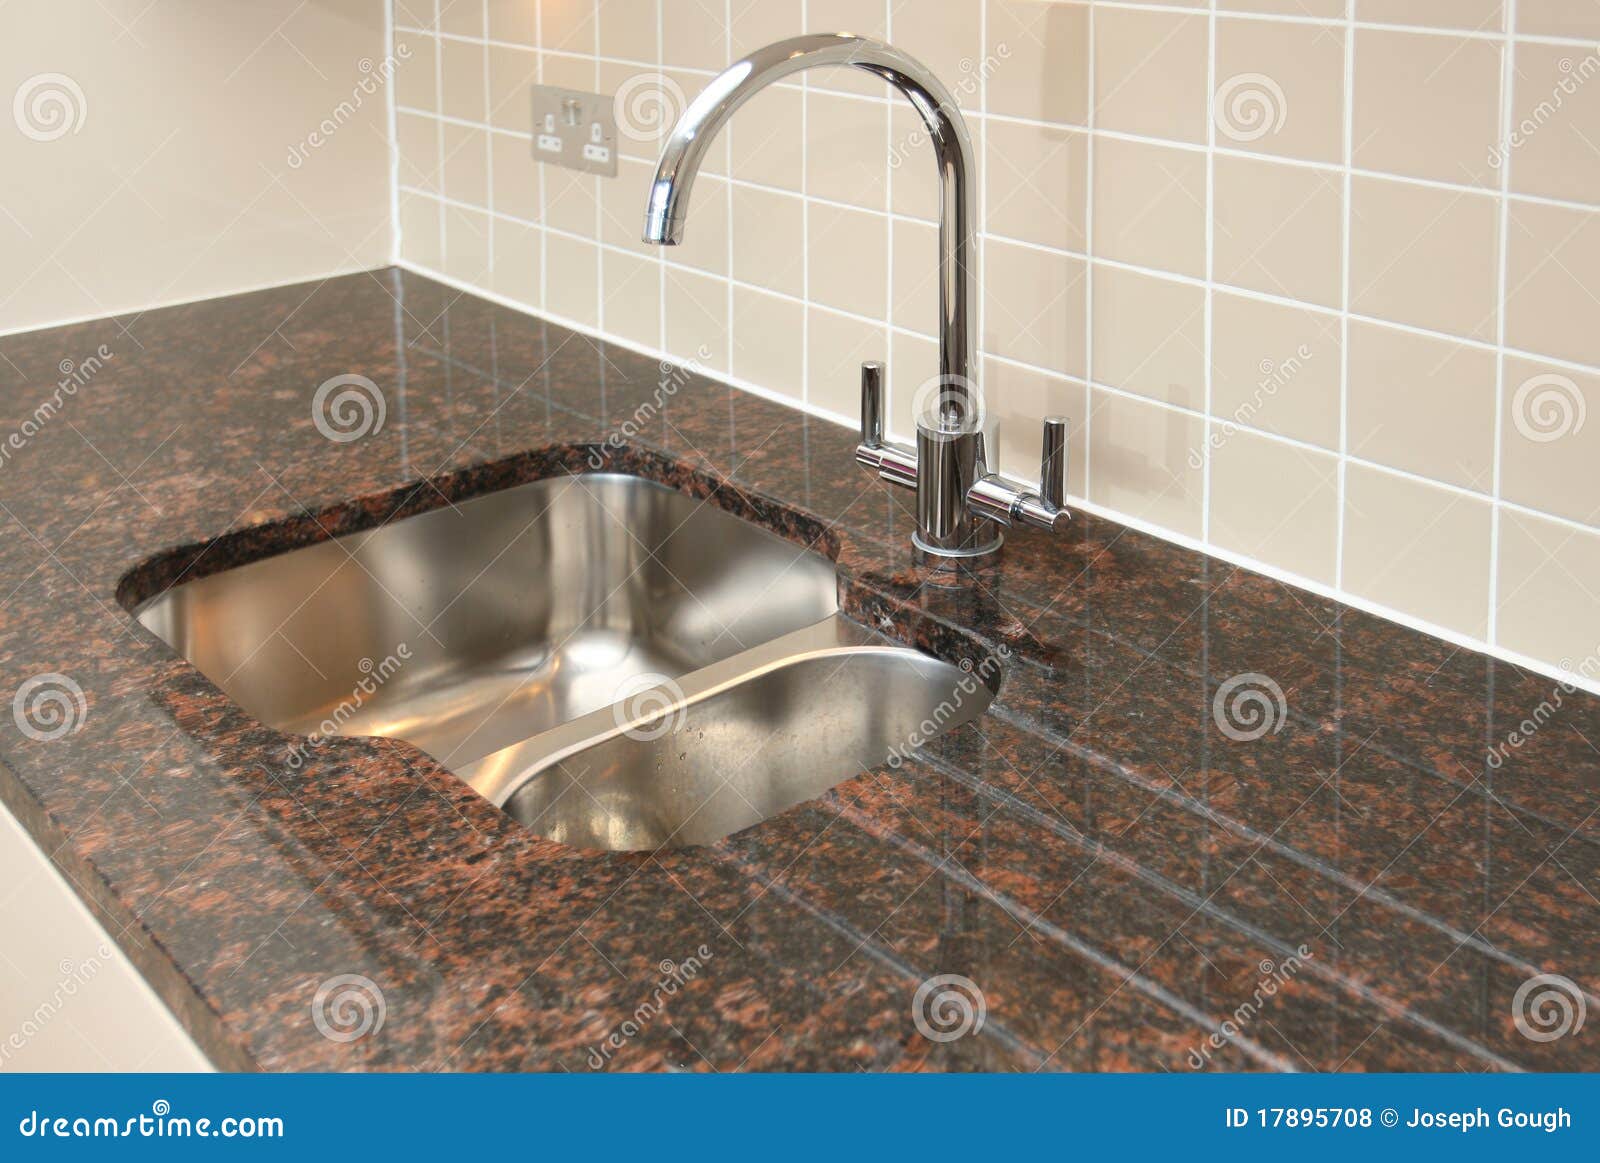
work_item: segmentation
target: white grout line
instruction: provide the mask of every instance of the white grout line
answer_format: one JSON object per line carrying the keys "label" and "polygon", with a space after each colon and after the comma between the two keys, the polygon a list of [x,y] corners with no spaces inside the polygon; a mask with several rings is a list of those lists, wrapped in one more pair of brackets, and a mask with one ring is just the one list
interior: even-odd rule
{"label": "white grout line", "polygon": [[[1514,154],[1507,144],[1500,169],[1500,191],[1497,287],[1497,334],[1495,408],[1493,421],[1492,468],[1492,494],[1497,501],[1501,498],[1503,451],[1509,269],[1510,185]],[[1498,503],[1491,510],[1488,592],[1489,607],[1486,638],[1494,646],[1499,642],[1499,580],[1501,559],[1502,509]],[[1501,143],[1510,143],[1515,115],[1515,62],[1514,41],[1508,34],[1502,48],[1501,98],[1502,102]],[[1508,27],[1515,27],[1517,0],[1509,0],[1504,9]]]}
{"label": "white grout line", "polygon": [[[1203,442],[1201,504],[1201,540],[1209,545],[1211,540],[1213,481],[1213,468],[1217,447],[1211,439],[1213,420],[1214,378],[1213,355],[1214,337],[1216,184],[1216,118],[1212,109],[1208,109],[1206,121],[1207,141],[1206,145],[1204,249],[1205,288],[1204,293],[1203,384],[1204,407],[1201,428]],[[1207,94],[1216,94],[1218,82],[1216,71],[1217,37],[1217,0],[1208,0],[1207,29],[1208,44],[1207,65]]]}
{"label": "white grout line", "polygon": [[[400,175],[400,148],[398,135],[396,67],[391,73],[386,86],[386,128],[388,135],[388,164],[390,216],[390,262],[398,262],[401,252],[401,219],[399,201]],[[393,60],[396,43],[393,0],[386,0],[384,7],[385,47],[383,60]]]}
{"label": "white grout line", "polygon": [[1350,165],[1354,152],[1355,54],[1354,11],[1357,0],[1346,0],[1346,23],[1344,32],[1343,93],[1342,101],[1343,201],[1341,217],[1341,305],[1339,323],[1341,338],[1339,380],[1338,459],[1336,474],[1335,586],[1342,591],[1345,583],[1344,570],[1348,520],[1347,500],[1348,496],[1351,304],[1353,295],[1352,278],[1353,177]]}

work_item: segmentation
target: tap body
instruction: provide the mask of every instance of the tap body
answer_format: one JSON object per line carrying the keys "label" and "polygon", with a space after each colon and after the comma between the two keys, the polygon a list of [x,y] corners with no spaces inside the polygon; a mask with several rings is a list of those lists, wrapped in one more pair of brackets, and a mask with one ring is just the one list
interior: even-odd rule
{"label": "tap body", "polygon": [[813,66],[855,67],[881,77],[904,95],[919,112],[933,147],[939,180],[938,301],[939,373],[917,392],[917,444],[915,449],[883,442],[883,365],[863,365],[861,436],[855,459],[887,481],[917,490],[918,527],[913,540],[927,553],[950,559],[978,557],[999,550],[1001,526],[1021,521],[1053,528],[1064,518],[1064,421],[1046,421],[1044,495],[1023,493],[988,471],[987,441],[975,371],[977,289],[975,235],[976,181],[975,160],[969,132],[950,92],[926,66],[890,45],[845,33],[803,35],[769,45],[732,64],[689,104],[668,137],[649,193],[643,238],[648,242],[671,246],[682,240],[692,185],[714,136],[740,106],[773,82]]}

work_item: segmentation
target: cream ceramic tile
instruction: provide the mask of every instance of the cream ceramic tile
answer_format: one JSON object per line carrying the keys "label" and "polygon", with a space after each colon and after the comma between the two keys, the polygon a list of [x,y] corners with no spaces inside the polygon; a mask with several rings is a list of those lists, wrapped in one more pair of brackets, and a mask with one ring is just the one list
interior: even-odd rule
{"label": "cream ceramic tile", "polygon": [[886,215],[811,202],[807,206],[806,248],[810,301],[879,320],[887,315],[888,241],[889,220]]}
{"label": "cream ceramic tile", "polygon": [[711,372],[727,372],[729,364],[729,336],[728,285],[725,280],[669,265],[666,269],[666,350],[676,353],[709,353],[700,360]]}
{"label": "cream ceramic tile", "polygon": [[728,272],[730,219],[730,183],[723,179],[701,175],[696,181],[691,196],[689,216],[680,245],[662,248],[662,253],[670,266],[690,267],[706,273],[725,276]]}
{"label": "cream ceramic tile", "polygon": [[533,160],[527,140],[502,133],[490,134],[492,173],[492,209],[498,214],[510,215],[529,222],[537,222],[540,217],[540,206],[538,164]]}
{"label": "cream ceramic tile", "polygon": [[531,132],[532,116],[530,88],[540,80],[538,54],[534,51],[491,44],[488,50],[489,88],[489,123],[495,127],[525,133]]}
{"label": "cream ceramic tile", "polygon": [[1218,11],[1273,15],[1282,15],[1330,20],[1342,19],[1346,13],[1348,0],[1217,0]]}
{"label": "cream ceramic tile", "polygon": [[984,350],[1082,379],[1085,373],[1086,297],[1084,262],[991,239],[984,248]]}
{"label": "cream ceramic tile", "polygon": [[799,197],[774,191],[737,185],[733,188],[733,271],[736,279],[796,297],[804,296],[806,247],[804,203]]}
{"label": "cream ceramic tile", "polygon": [[1199,285],[1169,281],[1114,267],[1096,265],[1093,277],[1093,359],[1092,378],[1095,382],[1189,408],[1202,409],[1205,403],[1205,289]]}
{"label": "cream ceramic tile", "polygon": [[569,319],[585,326],[593,327],[598,325],[599,285],[599,251],[595,244],[547,232],[545,236],[545,300],[548,311],[559,318]]}
{"label": "cream ceramic tile", "polygon": [[1241,554],[1329,586],[1335,582],[1338,529],[1338,458],[1332,454],[1313,451],[1241,430],[1216,439],[1211,450],[1210,539],[1220,548]]}
{"label": "cream ceramic tile", "polygon": [[[638,64],[603,61],[599,63],[597,80],[591,74],[595,67],[589,62],[544,54],[544,82],[586,89],[597,85],[600,92],[612,94],[618,128],[617,145],[619,156],[656,163],[663,142],[690,99],[701,90],[707,77],[671,72]],[[725,176],[727,172],[727,133],[722,133],[710,145],[702,172]],[[552,71],[559,64],[561,73]]]}
{"label": "cream ceramic tile", "polygon": [[1351,307],[1354,312],[1474,339],[1493,341],[1497,332],[1498,204],[1492,196],[1357,176],[1353,181],[1351,220]]}
{"label": "cream ceramic tile", "polygon": [[1356,0],[1356,18],[1364,22],[1461,29],[1469,31],[1496,32],[1504,29],[1503,0]]}
{"label": "cream ceramic tile", "polygon": [[737,285],[733,292],[733,375],[797,401],[804,399],[804,371],[805,307],[800,303]]}
{"label": "cream ceramic tile", "polygon": [[1209,20],[1204,15],[1103,6],[1094,13],[1094,93],[1096,127],[1140,135],[1201,144],[1208,138],[1205,119],[1209,44]]}
{"label": "cream ceramic tile", "polygon": [[1589,39],[1600,38],[1600,0],[1518,0],[1516,27],[1518,33],[1524,35],[1562,36]]}
{"label": "cream ceramic tile", "polygon": [[854,424],[858,422],[860,397],[859,366],[866,360],[884,360],[888,347],[886,328],[811,306],[807,310],[808,346],[806,399],[811,406],[825,410]]}
{"label": "cream ceramic tile", "polygon": [[1600,269],[1600,211],[1575,210],[1563,207],[1516,202],[1510,206],[1506,342],[1512,348],[1600,366],[1600,287],[1596,287],[1593,272]]}
{"label": "cream ceramic tile", "polygon": [[[619,157],[617,178],[600,181],[600,237],[602,242],[635,252],[641,257],[660,259],[664,249],[642,241],[643,223],[648,190],[655,173],[654,164],[626,157]],[[696,217],[689,222],[687,231],[699,232],[708,228]],[[500,175],[497,161],[495,176],[498,185]]]}
{"label": "cream ceramic tile", "polygon": [[871,209],[887,208],[888,103],[866,102],[830,93],[813,91],[806,94],[806,178],[808,195]]}
{"label": "cream ceramic tile", "polygon": [[[895,102],[890,109],[890,141],[889,146],[890,208],[895,213],[933,222],[938,218],[940,176],[928,132],[919,114],[906,102]],[[975,157],[979,159],[978,189],[981,201],[984,183],[983,173],[987,160],[982,151],[980,125],[975,119],[968,122]]]}
{"label": "cream ceramic tile", "polygon": [[[663,5],[660,0],[596,0],[599,55],[619,60],[651,64],[662,60],[658,36],[658,8],[662,15],[662,24],[669,24],[682,4],[671,0]],[[665,59],[673,65],[693,64],[692,60],[678,60],[675,52]],[[701,22],[696,20],[694,27],[699,27]]]}
{"label": "cream ceramic tile", "polygon": [[803,188],[803,90],[780,85],[763,91],[740,108],[727,127],[733,175],[739,180],[766,185],[799,193]]}
{"label": "cream ceramic tile", "polygon": [[805,30],[803,15],[803,0],[761,0],[757,3],[735,0],[732,6],[731,35],[733,57],[741,56],[768,44],[802,34]]}
{"label": "cream ceramic tile", "polygon": [[486,208],[489,204],[488,185],[488,134],[483,130],[446,123],[441,126],[444,154],[443,185],[445,195],[452,200]]}
{"label": "cream ceramic tile", "polygon": [[1491,507],[1484,500],[1358,464],[1346,468],[1343,585],[1349,593],[1457,632],[1483,638],[1488,623]]}
{"label": "cream ceramic tile", "polygon": [[[395,99],[397,106],[426,111],[438,111],[437,63],[438,43],[432,36],[396,31],[395,36]],[[406,55],[400,56],[402,49]]]}
{"label": "cream ceramic tile", "polygon": [[1094,389],[1091,397],[1089,498],[1096,503],[1191,537],[1201,536],[1203,477],[1201,469],[1192,465],[1188,456],[1203,440],[1203,422],[1196,417],[1147,402]]}
{"label": "cream ceramic tile", "polygon": [[1363,29],[1357,32],[1352,164],[1359,168],[1447,182],[1498,187],[1500,181],[1490,159],[1500,134],[1501,45],[1494,41],[1398,31]]}
{"label": "cream ceramic tile", "polygon": [[398,149],[398,176],[401,186],[438,194],[440,130],[441,123],[436,118],[402,113],[396,113],[396,133]]}
{"label": "cream ceramic tile", "polygon": [[487,285],[491,280],[491,245],[489,216],[484,212],[446,205],[443,210],[445,228],[443,273],[456,280],[473,285]]}
{"label": "cream ceramic tile", "polygon": [[891,323],[933,336],[939,328],[938,232],[935,226],[896,218],[891,225],[892,251],[892,284]]}
{"label": "cream ceramic tile", "polygon": [[1351,454],[1436,480],[1484,492],[1492,491],[1497,360],[1490,350],[1352,320],[1349,335],[1348,450]]}
{"label": "cream ceramic tile", "polygon": [[[982,40],[983,0],[889,0],[890,18],[890,42],[929,67],[951,92],[959,107],[969,111],[979,108],[985,67],[979,52]],[[998,57],[988,62],[991,70],[1003,63]]]}
{"label": "cream ceramic tile", "polygon": [[1515,48],[1516,79],[1513,89],[1513,135],[1499,146],[1495,159],[1509,154],[1511,187],[1515,192],[1589,203],[1600,202],[1600,83],[1600,49],[1586,54],[1568,46],[1521,42]]}
{"label": "cream ceramic tile", "polygon": [[1509,510],[1501,513],[1497,632],[1498,644],[1561,668],[1593,676],[1600,647],[1600,536]]}
{"label": "cream ceramic tile", "polygon": [[593,54],[597,46],[597,29],[594,0],[539,0],[539,29],[542,48],[572,53]]}
{"label": "cream ceramic tile", "polygon": [[1213,235],[1213,278],[1218,282],[1329,307],[1339,307],[1342,297],[1343,177],[1334,171],[1231,156],[1218,156],[1214,170],[1215,227]]}
{"label": "cream ceramic tile", "polygon": [[1205,276],[1206,159],[1204,153],[1145,143],[1098,137],[1093,141],[1094,255],[1196,277]]}
{"label": "cream ceramic tile", "polygon": [[984,159],[988,170],[989,198],[986,219],[988,231],[1043,245],[1081,252],[1086,249],[1088,134],[1076,130],[995,122],[986,126]]}
{"label": "cream ceramic tile", "polygon": [[1251,19],[1226,19],[1217,21],[1215,83],[1211,104],[1217,146],[1327,163],[1343,161],[1345,58],[1344,31],[1326,26]]}
{"label": "cream ceramic tile", "polygon": [[1600,465],[1600,377],[1510,356],[1506,361],[1502,424],[1501,495],[1504,499],[1576,521],[1600,526],[1600,489],[1596,488],[1596,465]]}
{"label": "cream ceramic tile", "polygon": [[482,0],[438,0],[439,32],[451,35],[481,38],[485,35],[484,8]]}
{"label": "cream ceramic tile", "polygon": [[442,40],[439,47],[441,70],[440,110],[447,116],[476,123],[483,123],[486,119],[486,103],[484,79],[486,67],[486,50],[483,45],[460,41]]}
{"label": "cream ceramic tile", "polygon": [[915,402],[922,398],[921,389],[939,375],[939,345],[931,338],[895,332],[891,336],[890,356],[888,370],[889,395],[887,413],[890,437],[910,444],[915,442]]}
{"label": "cream ceramic tile", "polygon": [[[541,54],[541,78],[543,83],[571,88],[595,88],[600,71],[596,67],[595,59],[589,55],[577,56],[545,52]],[[630,75],[639,72],[636,66],[619,65],[612,67],[624,70]],[[604,91],[614,91],[610,87]]]}
{"label": "cream ceramic tile", "polygon": [[1042,417],[1061,416],[1068,420],[1068,492],[1076,496],[1085,496],[1085,434],[1087,430],[1088,388],[1080,381],[1070,380],[988,357],[982,364],[981,386],[987,418],[997,426],[998,470],[1033,484],[1039,479],[1042,444]]}
{"label": "cream ceramic tile", "polygon": [[538,228],[498,217],[494,220],[492,289],[531,310],[538,310],[541,304],[542,233]]}
{"label": "cream ceramic tile", "polygon": [[402,193],[400,197],[400,252],[404,260],[428,270],[439,271],[442,267],[440,202],[423,195]]}
{"label": "cream ceramic tile", "polygon": [[396,25],[413,28],[437,30],[438,23],[435,0],[394,0],[394,17]]}
{"label": "cream ceramic tile", "polygon": [[661,7],[662,49],[664,64],[674,68],[688,68],[719,72],[731,62],[727,46],[726,10],[723,4],[708,4],[701,0],[659,0]]}
{"label": "cream ceramic tile", "polygon": [[539,224],[592,240],[598,228],[597,203],[601,181],[596,176],[549,165],[541,164],[543,172],[544,212]]}
{"label": "cream ceramic tile", "polygon": [[532,47],[537,45],[538,0],[487,0],[487,23],[488,35],[491,40]]}
{"label": "cream ceramic tile", "polygon": [[1248,426],[1336,450],[1339,443],[1342,346],[1340,321],[1333,315],[1218,291],[1213,298],[1212,385],[1212,414],[1226,424]]}
{"label": "cream ceramic tile", "polygon": [[661,347],[661,265],[656,261],[612,250],[603,250],[601,254],[601,324],[605,330],[631,342],[651,348]]}
{"label": "cream ceramic tile", "polygon": [[1083,4],[1028,0],[987,0],[985,60],[994,62],[988,79],[987,108],[990,113],[1086,126],[1089,106],[1089,7]]}

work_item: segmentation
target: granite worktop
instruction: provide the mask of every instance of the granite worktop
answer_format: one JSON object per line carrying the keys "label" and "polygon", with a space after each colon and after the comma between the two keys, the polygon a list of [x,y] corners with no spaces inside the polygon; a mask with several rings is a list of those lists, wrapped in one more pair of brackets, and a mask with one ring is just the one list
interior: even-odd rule
{"label": "granite worktop", "polygon": [[[15,702],[0,724],[0,794],[219,1066],[262,1069],[1359,1070],[1600,1069],[1600,1030],[1575,1022],[1600,989],[1600,698],[1233,566],[1081,513],[1063,537],[1016,530],[997,566],[957,580],[928,573],[910,554],[911,499],[856,469],[851,430],[392,269],[0,338],[0,692]],[[334,738],[291,767],[293,739],[255,721],[127,612],[167,584],[477,493],[597,464],[667,483],[836,558],[849,615],[947,658],[980,649],[1005,658],[999,698],[979,720],[715,846],[636,854],[578,850],[532,835],[405,742]],[[313,393],[335,375],[366,376],[383,395],[382,425],[348,441],[314,422]]]}

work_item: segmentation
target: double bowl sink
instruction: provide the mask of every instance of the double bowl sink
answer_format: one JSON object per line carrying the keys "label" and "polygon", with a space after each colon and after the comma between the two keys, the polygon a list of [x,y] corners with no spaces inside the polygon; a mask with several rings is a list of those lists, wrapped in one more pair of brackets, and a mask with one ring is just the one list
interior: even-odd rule
{"label": "double bowl sink", "polygon": [[331,735],[388,737],[413,744],[537,834],[580,847],[637,851],[714,842],[897,757],[984,712],[1000,677],[991,665],[964,669],[891,642],[841,615],[833,563],[715,507],[639,477],[598,473],[535,481],[175,585],[138,606],[136,616],[254,717],[293,736],[288,761],[298,767]]}

